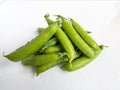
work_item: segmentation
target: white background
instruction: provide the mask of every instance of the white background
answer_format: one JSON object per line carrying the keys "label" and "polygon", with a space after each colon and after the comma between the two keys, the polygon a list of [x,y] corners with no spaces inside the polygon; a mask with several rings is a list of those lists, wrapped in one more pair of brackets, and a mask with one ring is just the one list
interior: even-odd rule
{"label": "white background", "polygon": [[[120,34],[120,2],[116,1],[104,1],[100,2],[100,1],[95,2],[95,1],[59,1],[32,1],[32,0],[28,2],[21,1],[9,1],[5,0],[1,2],[0,3],[0,90],[120,90]],[[57,66],[43,73],[37,77],[36,77],[34,73],[36,71],[29,67],[26,67],[20,64],[20,62],[15,63],[10,61],[3,57],[3,52],[5,52],[5,54],[9,53],[13,51],[17,48],[23,45],[37,35],[36,29],[39,27],[43,27],[47,26],[43,15],[47,13],[49,13],[52,15],[56,14],[60,14],[69,17],[71,17],[81,24],[86,30],[88,30],[92,31],[92,37],[100,44],[108,45],[109,47],[110,48],[105,48],[98,58],[96,59],[91,63],[85,67],[81,69],[74,72],[69,72],[63,71]],[[51,17],[52,19],[56,19],[52,16]]]}

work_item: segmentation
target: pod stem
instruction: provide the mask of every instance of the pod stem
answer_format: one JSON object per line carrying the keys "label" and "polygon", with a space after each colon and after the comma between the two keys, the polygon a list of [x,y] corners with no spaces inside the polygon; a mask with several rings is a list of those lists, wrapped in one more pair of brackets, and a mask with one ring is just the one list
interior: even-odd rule
{"label": "pod stem", "polygon": [[102,49],[107,48],[110,46],[100,45],[99,47]]}
{"label": "pod stem", "polygon": [[5,58],[5,50],[2,54]]}
{"label": "pod stem", "polygon": [[44,18],[49,18],[49,14],[48,13],[44,15]]}
{"label": "pod stem", "polygon": [[57,53],[59,54],[59,59],[65,56],[67,56],[67,53],[65,52],[61,53]]}
{"label": "pod stem", "polygon": [[58,19],[61,23],[63,20],[68,20],[68,21],[70,20],[66,18],[61,15],[55,15],[53,16],[57,16],[57,21]]}
{"label": "pod stem", "polygon": [[86,33],[91,34],[93,32],[89,31],[86,31]]}
{"label": "pod stem", "polygon": [[59,18],[63,19],[66,18],[60,15],[53,15],[56,16]]}
{"label": "pod stem", "polygon": [[53,23],[54,23],[54,21],[50,19],[49,18],[49,14],[48,13],[44,15],[44,17],[46,20],[48,24],[49,25]]}

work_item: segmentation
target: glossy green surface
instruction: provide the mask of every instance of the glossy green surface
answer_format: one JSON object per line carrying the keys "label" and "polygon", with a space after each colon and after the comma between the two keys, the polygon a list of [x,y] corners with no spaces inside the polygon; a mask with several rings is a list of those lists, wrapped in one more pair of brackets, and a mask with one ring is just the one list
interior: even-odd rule
{"label": "glossy green surface", "polygon": [[28,43],[21,48],[16,50],[16,51],[13,52],[7,55],[5,55],[5,57],[12,61],[19,61],[24,58],[34,53],[44,45],[56,32],[57,23],[56,22],[47,27],[47,29],[39,35],[32,40],[30,40],[32,41]]}

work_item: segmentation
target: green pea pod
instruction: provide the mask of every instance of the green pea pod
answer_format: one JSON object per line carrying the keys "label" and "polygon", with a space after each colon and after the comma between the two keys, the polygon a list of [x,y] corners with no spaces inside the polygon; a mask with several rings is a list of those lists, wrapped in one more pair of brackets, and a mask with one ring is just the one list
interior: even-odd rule
{"label": "green pea pod", "polygon": [[[47,49],[49,47],[50,47],[57,44],[58,43],[58,39],[55,37],[54,37],[50,39],[41,49],[36,52],[36,55],[38,55],[44,52],[46,48]],[[41,32],[45,31],[46,28],[40,28],[40,27],[36,30],[38,30],[38,33],[43,33]],[[53,52],[54,52],[54,51],[53,50]],[[46,53],[47,53],[47,52],[46,51]]]}
{"label": "green pea pod", "polygon": [[[65,32],[71,40],[75,45],[77,47],[81,50],[81,52],[85,54],[85,55],[89,57],[93,57],[95,53],[93,49],[82,39],[74,29],[70,23],[66,18],[62,18],[62,28],[63,28]],[[57,32],[56,31],[56,33],[57,33]]]}
{"label": "green pea pod", "polygon": [[88,57],[84,55],[77,59],[74,60],[74,62],[73,60],[71,64],[67,63],[63,65],[63,68],[68,71],[74,71],[79,69],[85,66],[94,60],[101,52],[102,51],[101,48],[99,48],[94,52],[96,52],[95,56],[91,58]]}
{"label": "green pea pod", "polygon": [[[68,54],[69,62],[71,63],[73,59],[74,59],[79,55],[77,55],[73,45],[67,36],[62,29],[58,26],[57,29],[55,36],[57,37],[59,41],[62,45],[64,49],[67,53]],[[55,22],[50,19],[49,20],[49,15],[46,19],[46,16],[45,18],[49,25],[50,24],[51,24],[53,22]],[[51,23],[49,22],[51,21]]]}
{"label": "green pea pod", "polygon": [[71,21],[73,28],[74,26],[74,28],[78,33],[87,43],[89,45],[93,48],[95,49],[99,48],[98,44],[92,39],[82,27],[76,22],[72,19],[69,20]]}
{"label": "green pea pod", "polygon": [[36,68],[36,73],[37,77],[40,73],[44,72],[49,69],[59,64],[60,64],[64,63],[68,61],[68,57],[64,57],[60,59],[49,63],[44,65],[38,66]]}
{"label": "green pea pod", "polygon": [[60,59],[61,58],[67,54],[65,53],[58,53],[60,54],[56,53],[50,53],[52,54],[47,54],[35,55],[37,56],[33,55],[32,55],[28,57],[23,59],[22,62],[23,65],[34,66],[38,66],[50,63],[51,62],[53,62]]}
{"label": "green pea pod", "polygon": [[19,61],[24,58],[34,53],[38,50],[44,45],[45,45],[46,42],[55,34],[57,29],[56,28],[58,25],[58,23],[56,22],[47,27],[47,29],[35,38],[30,42],[23,46],[22,48],[18,49],[15,51],[9,54],[4,56],[5,57],[12,61],[17,62],[15,61]]}
{"label": "green pea pod", "polygon": [[60,53],[64,51],[62,46],[60,45],[53,45],[55,46],[51,46],[45,49],[46,50],[42,53]]}

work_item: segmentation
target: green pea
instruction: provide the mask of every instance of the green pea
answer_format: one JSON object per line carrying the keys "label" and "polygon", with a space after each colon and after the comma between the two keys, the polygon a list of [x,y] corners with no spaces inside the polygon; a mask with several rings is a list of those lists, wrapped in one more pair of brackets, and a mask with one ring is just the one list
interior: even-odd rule
{"label": "green pea", "polygon": [[15,61],[19,61],[24,58],[34,53],[38,50],[44,45],[45,45],[46,42],[55,34],[57,29],[56,28],[58,25],[58,23],[56,22],[47,27],[47,29],[35,38],[30,42],[23,46],[22,48],[18,49],[15,51],[9,54],[4,56],[5,57],[12,61],[17,62]]}

